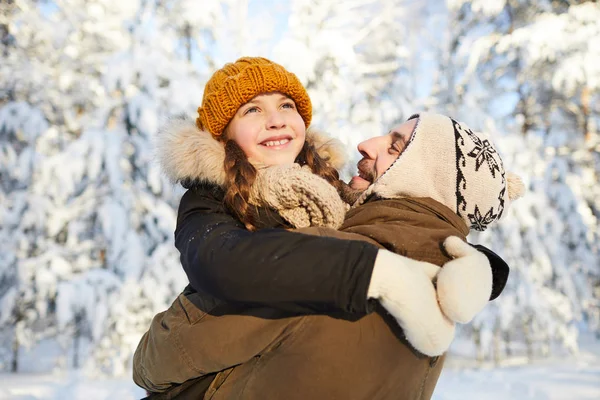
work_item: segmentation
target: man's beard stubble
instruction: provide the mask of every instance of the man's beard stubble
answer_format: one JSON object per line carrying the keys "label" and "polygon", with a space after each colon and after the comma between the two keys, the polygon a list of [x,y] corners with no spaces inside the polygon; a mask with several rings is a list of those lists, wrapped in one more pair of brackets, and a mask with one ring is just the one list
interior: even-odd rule
{"label": "man's beard stubble", "polygon": [[364,190],[353,189],[350,185],[340,180],[341,183],[339,192],[341,199],[349,205],[353,205],[363,192]]}
{"label": "man's beard stubble", "polygon": [[366,158],[362,158],[357,164],[357,168],[362,178],[368,181],[372,184],[376,180],[377,174],[375,168],[375,164],[373,160],[370,160]]}
{"label": "man's beard stubble", "polygon": [[[376,177],[376,173],[373,161],[365,158],[362,158],[357,164],[357,168],[361,177],[368,181],[372,184]],[[340,194],[342,200],[351,205],[355,203],[364,191],[364,189],[356,189],[352,188],[348,183],[342,182]]]}

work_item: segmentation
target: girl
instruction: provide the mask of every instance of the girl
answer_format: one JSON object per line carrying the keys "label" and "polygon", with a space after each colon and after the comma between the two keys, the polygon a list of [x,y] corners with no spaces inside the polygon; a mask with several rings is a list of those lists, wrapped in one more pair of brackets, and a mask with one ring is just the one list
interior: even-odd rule
{"label": "girl", "polygon": [[[367,365],[368,371],[360,370],[359,377],[388,371],[394,379],[384,381],[389,387],[381,388],[382,380],[364,379],[361,391],[368,394],[374,384],[386,392],[398,395],[399,386],[408,393],[416,387],[426,397],[430,396],[441,368],[436,357],[429,358],[416,355],[387,328],[381,313],[369,313],[378,305],[368,298],[368,293],[377,293],[377,299],[386,304],[402,301],[402,293],[396,289],[405,279],[404,270],[422,271],[411,275],[412,284],[431,285],[431,272],[438,268],[394,254],[371,243],[311,236],[268,227],[290,227],[289,221],[299,219],[287,212],[302,204],[300,221],[338,227],[346,209],[329,184],[341,189],[336,169],[340,153],[325,139],[305,135],[311,116],[310,100],[296,77],[278,65],[262,58],[242,58],[216,72],[207,84],[195,128],[183,121],[172,121],[170,129],[161,134],[161,163],[172,180],[181,182],[188,190],[181,201],[175,238],[182,262],[191,284],[167,312],[159,314],[152,324],[158,329],[167,327],[168,335],[144,336],[135,357],[134,380],[151,391],[162,391],[193,376],[208,375],[213,395],[219,389],[233,398],[242,394],[236,383],[255,366],[253,362],[281,344],[305,320],[289,316],[316,314],[313,320],[342,337],[368,329],[377,333],[358,343],[371,353],[379,353],[378,365]],[[322,202],[308,195],[300,201],[268,193],[257,196],[257,183],[269,177],[269,166],[295,163],[306,167],[290,167],[286,178],[296,189],[334,192]],[[206,331],[195,339],[214,343],[213,356],[188,354],[194,343],[180,341],[186,334],[176,330],[183,324],[194,325],[213,317],[246,328],[243,335],[235,335],[236,328],[227,331],[228,338]],[[303,388],[330,394],[356,384],[356,375],[346,374],[347,382],[329,380],[326,386],[307,383]],[[151,345],[158,340],[169,340],[181,355],[173,360],[157,352]],[[263,199],[270,206],[281,210],[277,215],[255,205]],[[411,366],[401,375],[396,369],[403,357]],[[346,319],[324,318],[331,314],[344,315]],[[448,323],[445,331],[453,335],[453,323]],[[193,364],[199,359],[206,363],[200,366]],[[249,347],[248,339],[258,342]],[[305,391],[299,397],[310,398]]]}

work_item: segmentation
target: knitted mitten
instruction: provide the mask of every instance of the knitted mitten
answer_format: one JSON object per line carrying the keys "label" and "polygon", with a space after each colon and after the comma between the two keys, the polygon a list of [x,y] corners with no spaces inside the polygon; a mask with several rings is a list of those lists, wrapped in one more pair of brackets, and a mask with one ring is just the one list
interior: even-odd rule
{"label": "knitted mitten", "polygon": [[429,356],[437,356],[446,352],[454,338],[455,330],[455,324],[445,316],[440,308],[432,280],[441,268],[430,263],[413,260],[382,249],[378,252],[368,290],[367,296],[378,300],[383,306],[398,322],[410,344],[418,351]]}
{"label": "knitted mitten", "polygon": [[469,323],[489,302],[493,281],[492,270],[488,259],[485,255],[457,237],[449,237],[444,242],[445,249],[454,259],[444,264],[437,276],[437,294],[440,306],[446,316],[453,321],[459,323]]}
{"label": "knitted mitten", "polygon": [[336,189],[324,179],[312,172],[308,166],[301,167],[297,164],[286,164],[259,169],[256,180],[252,187],[250,202],[260,206],[267,206],[275,210],[294,227],[324,226],[338,229],[342,225],[348,205],[342,201]]}

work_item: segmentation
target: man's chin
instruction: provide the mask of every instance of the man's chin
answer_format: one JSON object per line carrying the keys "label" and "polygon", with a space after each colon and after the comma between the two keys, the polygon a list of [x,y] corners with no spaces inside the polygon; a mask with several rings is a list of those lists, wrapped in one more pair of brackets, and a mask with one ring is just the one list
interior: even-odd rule
{"label": "man's chin", "polygon": [[338,191],[343,201],[350,205],[354,204],[363,192],[365,190],[359,190],[352,188],[350,184],[340,181],[341,185],[338,187]]}

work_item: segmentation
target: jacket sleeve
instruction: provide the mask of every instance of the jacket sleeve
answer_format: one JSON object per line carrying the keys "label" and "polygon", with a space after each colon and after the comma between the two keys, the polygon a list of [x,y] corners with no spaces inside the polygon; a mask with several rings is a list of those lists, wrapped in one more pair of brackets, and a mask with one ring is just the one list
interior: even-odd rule
{"label": "jacket sleeve", "polygon": [[254,232],[247,231],[241,223],[223,210],[222,201],[207,191],[197,189],[186,192],[182,198],[179,209],[178,224],[175,234],[175,244],[180,253],[181,262],[191,284],[195,289],[229,302],[242,302],[282,309],[300,314],[331,312],[346,312],[364,314],[370,311],[367,292],[378,247],[368,243],[312,236],[279,229],[264,229]]}
{"label": "jacket sleeve", "polygon": [[509,266],[501,257],[483,245],[471,245],[484,254],[489,260],[492,271],[492,292],[490,297],[490,301],[496,299],[502,292],[507,282],[510,270]]}
{"label": "jacket sleeve", "polygon": [[[137,385],[151,392],[159,393],[168,391],[189,380],[209,375],[247,362],[274,349],[294,333],[298,326],[303,325],[303,318],[285,318],[272,309],[244,309],[244,313],[224,312],[228,308],[227,304],[220,304],[224,310],[218,311],[219,306],[208,309],[198,307],[182,293],[173,303],[169,309],[155,316],[148,331],[143,335],[133,356],[133,379]],[[198,292],[192,292],[190,296],[202,297]]]}

